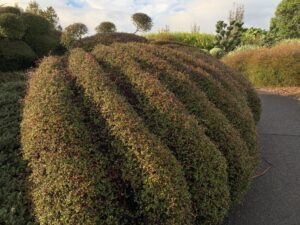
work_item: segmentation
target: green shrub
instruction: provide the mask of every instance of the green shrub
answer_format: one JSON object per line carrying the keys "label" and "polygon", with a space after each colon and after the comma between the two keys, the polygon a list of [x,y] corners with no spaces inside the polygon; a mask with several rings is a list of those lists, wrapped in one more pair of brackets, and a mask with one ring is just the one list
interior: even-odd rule
{"label": "green shrub", "polygon": [[192,220],[191,204],[189,195],[181,167],[174,157],[166,147],[160,143],[159,139],[152,134],[144,127],[143,122],[136,113],[123,96],[119,95],[114,84],[108,79],[106,74],[93,58],[93,57],[81,50],[76,49],[71,52],[69,59],[69,69],[76,77],[79,85],[83,87],[85,93],[95,104],[98,112],[104,117],[111,132],[116,139],[122,143],[126,148],[125,152],[120,154],[124,161],[124,165],[122,169],[125,177],[131,185],[135,193],[135,197],[134,201],[139,205],[140,216],[142,219],[141,224],[191,224]]}
{"label": "green shrub", "polygon": [[224,51],[220,48],[215,47],[215,48],[212,49],[208,52],[213,56],[214,56],[218,58],[220,58],[224,55]]}
{"label": "green shrub", "polygon": [[0,40],[0,71],[10,71],[28,68],[34,64],[34,62],[37,58],[36,54],[33,51],[26,43],[22,41],[18,41]]}
{"label": "green shrub", "polygon": [[21,15],[21,10],[19,8],[7,6],[8,7],[0,7],[0,15],[3,14],[7,13],[11,13],[17,15]]}
{"label": "green shrub", "polygon": [[260,48],[260,49],[244,51],[229,55],[223,58],[223,62],[228,65],[244,74],[254,85],[259,87],[266,86],[276,87],[291,86],[300,86],[300,79],[299,75],[300,67],[300,45],[297,43],[291,43],[289,44],[278,44],[271,48]]}
{"label": "green shrub", "polygon": [[146,38],[152,41],[172,41],[187,44],[191,46],[196,47],[200,49],[206,49],[208,50],[214,47],[215,40],[215,36],[210,34],[201,33],[197,33],[177,32],[162,32],[160,33],[147,35]]}
{"label": "green shrub", "polygon": [[50,22],[49,24],[48,20],[41,16],[35,14],[27,13],[23,13],[22,16],[23,21],[26,28],[26,34],[31,35],[40,35],[47,34],[51,29],[52,28]]}
{"label": "green shrub", "polygon": [[22,38],[24,34],[25,28],[22,19],[18,16],[14,14],[10,13],[3,13],[5,14],[0,14],[0,38],[6,38],[14,40],[18,40]]}
{"label": "green shrub", "polygon": [[0,224],[33,224],[34,220],[34,216],[31,212],[31,203],[26,194],[26,180],[28,172],[27,162],[21,158],[20,143],[19,137],[20,135],[20,129],[19,127],[21,119],[21,100],[24,95],[26,85],[24,73],[6,73],[0,72],[0,106],[1,104],[0,113],[0,162],[1,166],[0,173]]}
{"label": "green shrub", "polygon": [[30,177],[31,186],[30,190],[36,218],[40,224],[118,224],[118,217],[112,185],[107,171],[108,161],[94,144],[88,128],[83,122],[85,117],[75,98],[75,93],[71,88],[70,80],[63,70],[61,59],[52,57],[44,60],[37,71],[31,77],[25,103],[21,128],[23,155],[29,162],[32,173]]}
{"label": "green shrub", "polygon": [[88,37],[84,38],[79,42],[76,45],[76,47],[80,47],[86,50],[87,51],[92,51],[95,46],[99,44],[108,45],[110,45],[114,43],[121,43],[136,42],[145,43],[149,42],[143,37],[134,34],[126,33],[101,33]]}
{"label": "green shrub", "polygon": [[57,35],[53,33],[48,33],[50,34],[37,35],[29,36],[29,34],[26,35],[25,38],[26,43],[28,43],[36,53],[39,57],[41,57],[52,53],[59,45],[59,39]]}
{"label": "green shrub", "polygon": [[[114,68],[113,74],[123,75],[131,85],[139,105],[135,106],[136,109],[141,109],[148,106],[148,110],[152,110],[153,117],[157,119],[153,123],[158,125],[157,131],[151,129],[151,131],[162,138],[167,146],[172,150],[178,161],[182,164],[189,187],[196,215],[196,220],[204,224],[218,224],[224,217],[228,211],[229,201],[229,197],[227,181],[226,161],[222,154],[204,133],[202,125],[200,126],[194,116],[190,115],[182,103],[175,97],[173,93],[167,90],[165,86],[161,84],[159,80],[150,74],[142,70],[139,66],[123,49],[118,46],[112,48],[105,46],[97,46],[92,52],[100,63],[108,64],[110,68]],[[129,92],[129,88],[126,88],[125,92]],[[210,187],[208,191],[207,187]]]}

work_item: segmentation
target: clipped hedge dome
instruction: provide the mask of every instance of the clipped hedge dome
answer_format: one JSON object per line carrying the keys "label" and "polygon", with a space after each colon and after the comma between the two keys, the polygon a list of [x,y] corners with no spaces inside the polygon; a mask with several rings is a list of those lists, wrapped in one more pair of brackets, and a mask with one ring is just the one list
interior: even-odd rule
{"label": "clipped hedge dome", "polygon": [[25,28],[22,20],[20,16],[10,13],[3,13],[5,14],[0,14],[0,38],[6,38],[14,40],[18,40],[22,38],[24,34],[25,30]]}
{"label": "clipped hedge dome", "polygon": [[21,133],[24,158],[28,160],[32,170],[31,181],[31,194],[37,220],[43,224],[71,224],[75,221],[80,224],[191,224],[216,225],[221,223],[231,207],[241,202],[250,185],[258,157],[254,116],[248,104],[248,92],[245,88],[248,84],[241,80],[217,60],[211,66],[209,56],[194,57],[172,48],[143,43],[118,43],[108,46],[98,44],[90,54],[82,49],[73,49],[65,59],[55,58],[46,58],[31,78],[25,103]]}
{"label": "clipped hedge dome", "polygon": [[10,71],[24,69],[33,66],[34,62],[37,58],[37,56],[30,46],[28,46],[25,42],[21,41],[0,40],[0,71]]}
{"label": "clipped hedge dome", "polygon": [[80,42],[77,43],[76,47],[78,47],[82,48],[87,51],[91,51],[96,45],[101,44],[106,45],[110,45],[114,43],[124,43],[133,42],[146,43],[149,41],[145,38],[134,34],[128,33],[122,33],[116,32],[114,33],[104,33],[96,34],[92,36],[83,38]]}

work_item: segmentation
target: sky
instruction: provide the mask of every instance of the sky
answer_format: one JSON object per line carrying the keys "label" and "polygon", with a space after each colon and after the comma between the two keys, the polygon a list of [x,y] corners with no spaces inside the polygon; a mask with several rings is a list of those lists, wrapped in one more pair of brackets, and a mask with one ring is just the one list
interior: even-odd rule
{"label": "sky", "polygon": [[[244,4],[245,8],[245,27],[249,27],[253,26],[268,29],[270,19],[274,14],[276,7],[281,0],[37,0],[42,9],[48,6],[54,7],[60,19],[60,23],[63,27],[76,22],[82,22],[88,26],[90,35],[94,33],[94,28],[103,21],[110,21],[116,24],[118,31],[123,32],[134,32],[135,29],[131,21],[131,15],[136,12],[141,12],[146,13],[153,19],[154,25],[152,32],[156,32],[168,26],[171,31],[190,31],[193,24],[200,26],[200,32],[210,33],[214,33],[215,25],[218,20],[228,20],[229,11],[233,6],[234,2]],[[19,6],[24,7],[29,3],[29,0],[0,0],[0,3],[6,3],[6,5],[14,5],[16,2]]]}

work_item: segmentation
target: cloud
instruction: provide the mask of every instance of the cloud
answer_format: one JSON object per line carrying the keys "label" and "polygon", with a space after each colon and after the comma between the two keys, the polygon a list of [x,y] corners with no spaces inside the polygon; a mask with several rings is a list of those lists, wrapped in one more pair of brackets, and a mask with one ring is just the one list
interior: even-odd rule
{"label": "cloud", "polygon": [[74,0],[68,0],[66,3],[66,5],[74,8],[83,8],[85,4],[85,3],[84,1]]}
{"label": "cloud", "polygon": [[[132,32],[135,30],[131,21],[131,15],[136,12],[142,12],[146,13],[152,17],[154,21],[154,26],[153,31],[157,31],[169,24],[172,31],[190,31],[191,27],[195,23],[200,26],[202,32],[214,32],[217,20],[227,20],[229,10],[231,9],[235,0],[58,0],[54,1],[46,0],[39,0],[38,3],[44,8],[51,5],[55,8],[60,18],[60,21],[63,27],[76,22],[80,22],[84,23],[89,27],[90,33],[94,33],[94,29],[101,21],[111,21],[115,23],[119,31]],[[268,28],[270,18],[274,13],[276,7],[281,0],[240,0],[245,6],[245,25]],[[21,7],[25,7],[30,0],[6,0],[6,2],[11,5],[18,2]]]}

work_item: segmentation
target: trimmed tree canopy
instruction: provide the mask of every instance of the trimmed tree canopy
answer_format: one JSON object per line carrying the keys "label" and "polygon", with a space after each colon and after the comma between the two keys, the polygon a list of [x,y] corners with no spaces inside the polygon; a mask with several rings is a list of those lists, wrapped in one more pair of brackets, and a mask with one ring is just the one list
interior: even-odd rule
{"label": "trimmed tree canopy", "polygon": [[104,22],[103,22],[98,26],[97,26],[95,30],[96,30],[97,33],[112,33],[117,31],[115,24],[111,22],[107,21]]}
{"label": "trimmed tree canopy", "polygon": [[137,28],[135,33],[139,32],[137,31],[142,31],[146,32],[151,30],[153,25],[152,19],[147,14],[141,13],[136,13],[132,15],[132,19],[134,24],[136,27]]}

